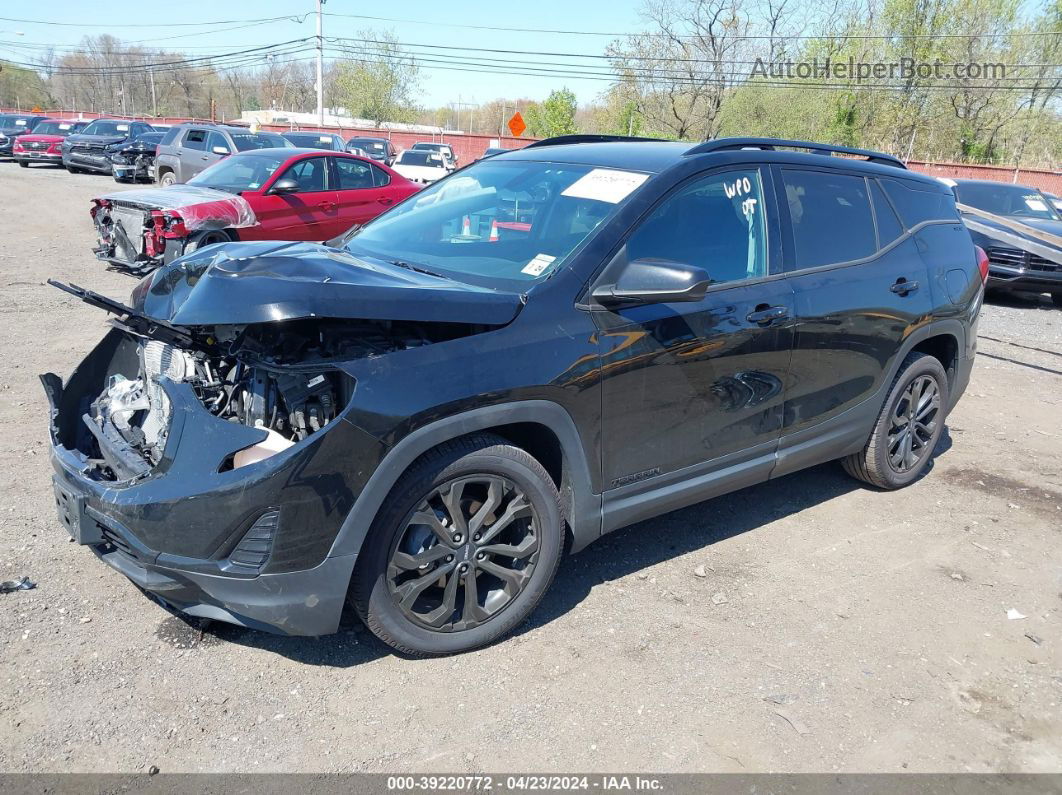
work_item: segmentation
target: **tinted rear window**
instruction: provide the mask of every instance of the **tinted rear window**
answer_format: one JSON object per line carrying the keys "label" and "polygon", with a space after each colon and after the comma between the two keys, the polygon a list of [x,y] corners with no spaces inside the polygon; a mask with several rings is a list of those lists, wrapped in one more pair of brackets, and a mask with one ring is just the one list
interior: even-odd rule
{"label": "tinted rear window", "polygon": [[864,178],[841,174],[783,169],[782,173],[792,226],[795,250],[795,268],[801,269],[861,259],[872,255],[877,249],[874,223]]}
{"label": "tinted rear window", "polygon": [[408,150],[399,157],[398,163],[402,165],[415,166],[442,167],[443,163],[442,156],[434,151],[424,150]]}
{"label": "tinted rear window", "polygon": [[380,152],[384,151],[386,146],[385,142],[365,139],[352,139],[348,143],[353,146],[369,151]]}
{"label": "tinted rear window", "polygon": [[882,186],[898,212],[907,229],[927,221],[958,221],[959,217],[952,194],[944,190],[938,191],[932,190],[931,186],[925,186],[904,180],[888,179],[880,179]]}

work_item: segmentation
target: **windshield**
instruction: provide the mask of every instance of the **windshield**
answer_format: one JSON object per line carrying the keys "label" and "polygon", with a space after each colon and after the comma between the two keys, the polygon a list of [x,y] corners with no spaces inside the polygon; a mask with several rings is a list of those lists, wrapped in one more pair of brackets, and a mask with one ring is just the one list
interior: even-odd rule
{"label": "windshield", "polygon": [[262,132],[258,133],[249,133],[237,132],[230,134],[237,151],[246,151],[259,149],[291,147],[291,145],[284,137],[278,134]]}
{"label": "windshield", "polygon": [[954,187],[959,202],[996,215],[1057,220],[1059,217],[1049,201],[1036,189],[1003,183],[991,184],[959,183]]}
{"label": "windshield", "polygon": [[349,145],[357,147],[367,151],[379,152],[383,152],[385,148],[385,142],[369,139],[351,139],[348,143]]}
{"label": "windshield", "polygon": [[312,133],[287,133],[283,137],[287,139],[291,144],[299,147],[314,148],[326,148],[331,149],[333,146],[333,140],[331,136]]}
{"label": "windshield", "polygon": [[65,136],[75,131],[76,124],[71,122],[49,121],[39,123],[33,130],[34,134]]}
{"label": "windshield", "polygon": [[189,180],[187,184],[235,193],[258,190],[288,159],[290,152],[273,153],[244,156],[234,155],[219,161]]}
{"label": "windshield", "polygon": [[345,247],[354,255],[401,263],[446,275],[457,275],[472,283],[520,289],[562,268],[569,254],[595,231],[648,178],[646,174],[587,166],[541,162],[502,162],[483,161],[422,191],[360,230]]}
{"label": "windshield", "polygon": [[397,161],[399,165],[437,167],[443,167],[443,161],[442,156],[435,152],[423,150],[408,150],[403,152]]}
{"label": "windshield", "polygon": [[445,153],[449,151],[449,145],[441,144],[419,142],[413,145],[412,150],[430,150],[442,153]]}
{"label": "windshield", "polygon": [[129,123],[115,120],[99,120],[89,123],[81,132],[82,134],[89,135],[110,135],[114,136],[119,135],[124,136],[128,134],[129,130]]}

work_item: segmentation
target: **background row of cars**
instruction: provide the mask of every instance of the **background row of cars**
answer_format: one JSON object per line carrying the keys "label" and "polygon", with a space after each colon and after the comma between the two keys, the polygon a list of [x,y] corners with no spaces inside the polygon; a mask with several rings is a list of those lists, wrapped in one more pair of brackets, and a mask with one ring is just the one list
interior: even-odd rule
{"label": "background row of cars", "polygon": [[60,164],[72,173],[89,172],[112,174],[118,182],[155,180],[164,185],[184,182],[221,158],[237,152],[261,148],[297,147],[346,152],[383,163],[418,184],[429,184],[458,168],[458,158],[450,144],[420,141],[407,150],[398,151],[389,139],[359,136],[346,140],[336,133],[304,132],[278,133],[252,130],[243,126],[206,123],[190,123],[174,125],[153,125],[143,121],[107,118],[88,121],[53,119],[42,115],[0,114],[0,158],[12,158],[25,168],[33,164]]}

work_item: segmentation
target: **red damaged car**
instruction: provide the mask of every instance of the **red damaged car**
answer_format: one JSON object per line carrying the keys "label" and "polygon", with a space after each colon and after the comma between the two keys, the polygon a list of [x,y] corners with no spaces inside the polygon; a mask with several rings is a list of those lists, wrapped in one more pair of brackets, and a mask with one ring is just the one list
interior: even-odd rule
{"label": "red damaged car", "polygon": [[97,229],[98,245],[93,249],[98,258],[122,270],[145,274],[185,253],[209,244],[232,241],[271,240],[321,242],[335,238],[357,225],[364,224],[420,188],[384,165],[346,153],[307,149],[283,149],[271,148],[239,152],[223,159],[182,185],[117,192],[94,199],[91,214]]}

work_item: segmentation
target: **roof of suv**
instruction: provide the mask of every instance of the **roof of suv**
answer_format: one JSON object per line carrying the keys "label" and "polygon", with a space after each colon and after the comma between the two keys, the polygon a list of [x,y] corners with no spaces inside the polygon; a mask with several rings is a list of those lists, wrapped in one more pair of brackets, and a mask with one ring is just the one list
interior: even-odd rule
{"label": "roof of suv", "polygon": [[[700,143],[681,142],[636,138],[585,135],[581,136],[567,136],[535,142],[524,148],[510,151],[491,157],[509,160],[541,160],[658,173],[678,163],[686,156],[723,155],[737,155],[754,153],[754,159],[766,162],[785,163],[864,169],[879,174],[894,176],[921,182],[938,189],[942,186],[935,178],[907,170],[899,159],[883,153],[810,142],[755,138],[722,138]],[[839,159],[835,154],[848,155]]]}

